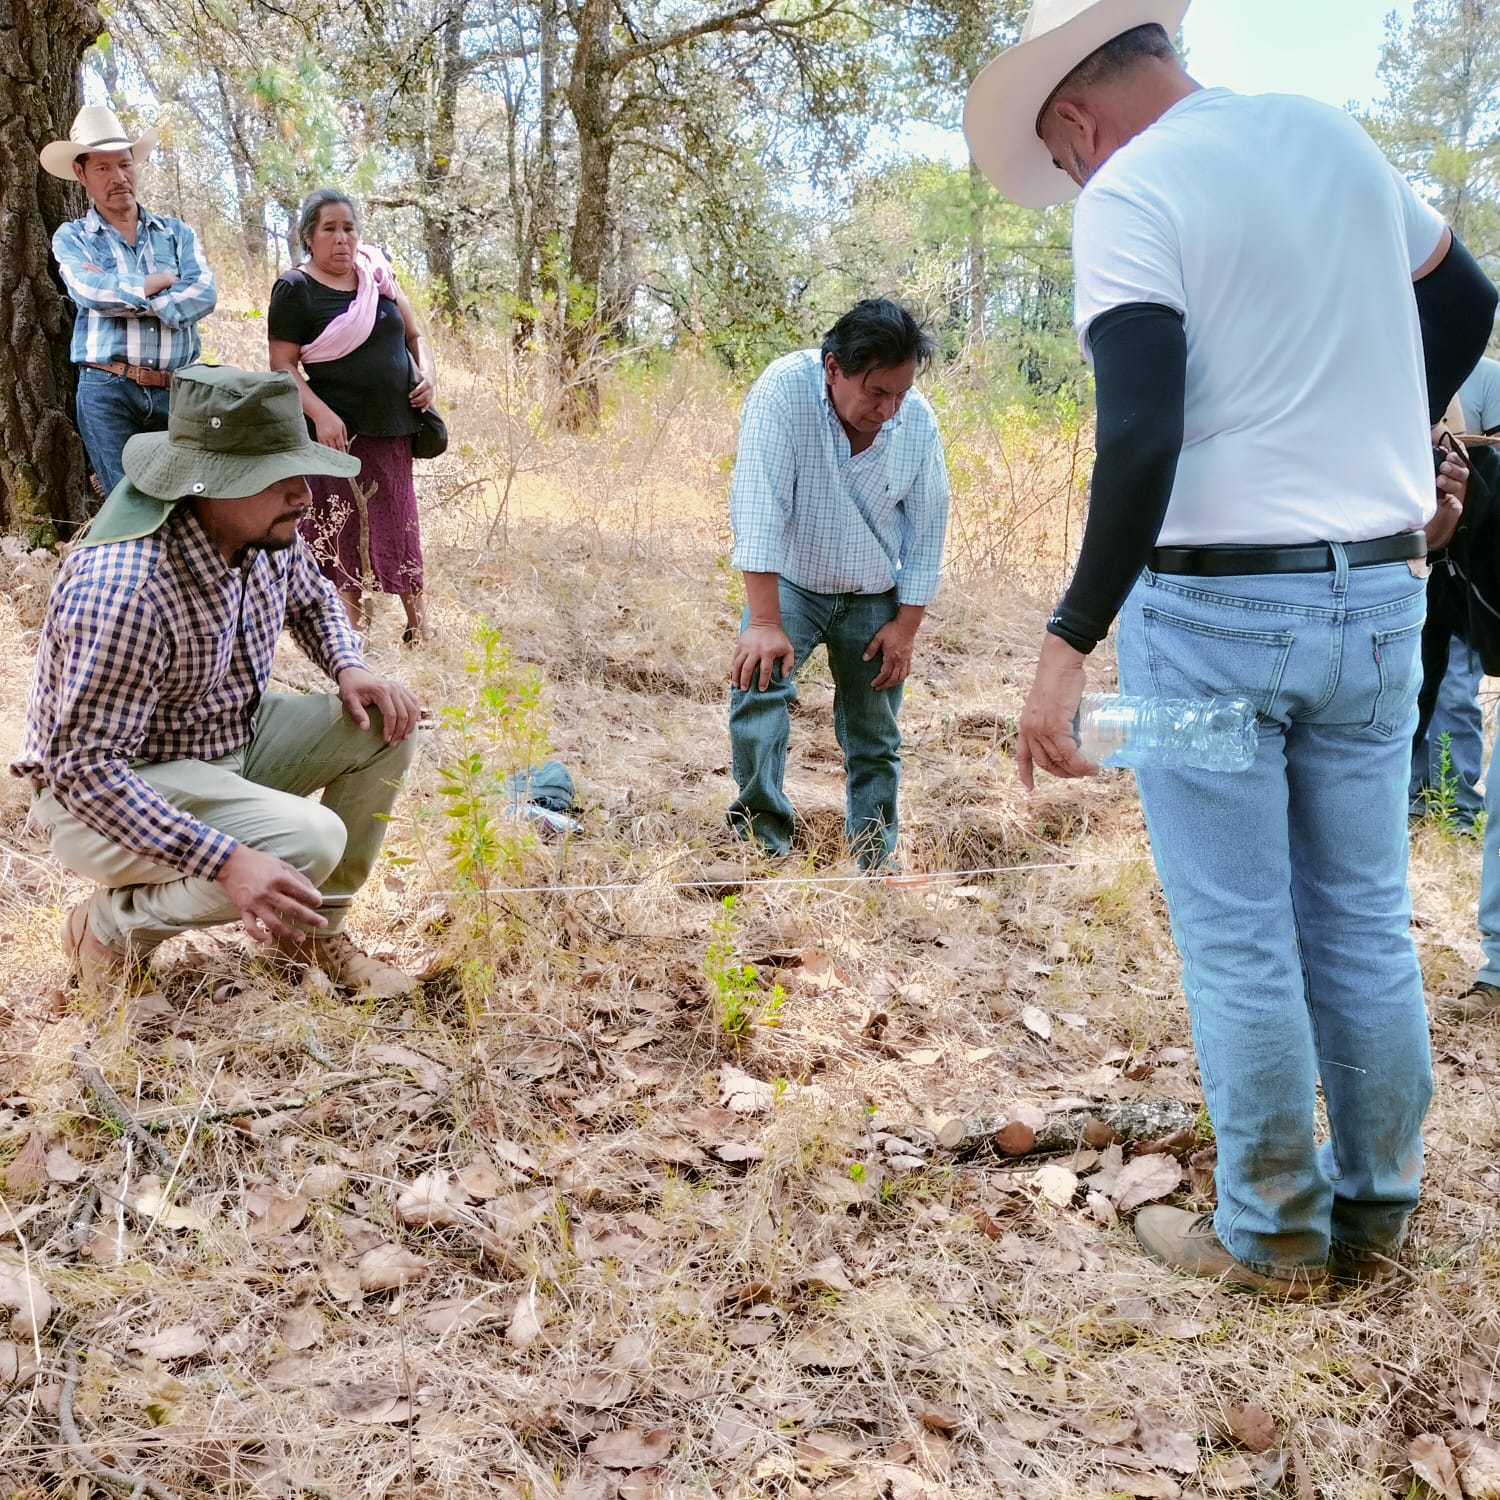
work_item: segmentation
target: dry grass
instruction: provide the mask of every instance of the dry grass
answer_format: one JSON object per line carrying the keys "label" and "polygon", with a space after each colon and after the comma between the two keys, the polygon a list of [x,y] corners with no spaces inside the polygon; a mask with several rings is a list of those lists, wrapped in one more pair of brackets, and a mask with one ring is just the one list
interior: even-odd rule
{"label": "dry grass", "polygon": [[[736,954],[786,986],[782,1021],[736,1045],[719,1024],[704,963],[717,906],[681,884],[729,850],[720,826],[730,791],[722,683],[738,605],[724,556],[722,497],[734,399],[695,373],[676,373],[665,393],[616,390],[603,441],[531,437],[515,376],[450,375],[455,450],[425,478],[435,647],[403,654],[394,600],[376,615],[371,655],[436,707],[473,701],[465,657],[477,620],[499,623],[514,661],[542,670],[552,748],[575,772],[588,812],[582,838],[524,850],[521,871],[483,907],[442,865],[430,808],[452,731],[432,734],[355,923],[366,941],[431,974],[420,1003],[382,1011],[255,977],[229,933],[180,940],[158,955],[151,993],[101,1007],[64,995],[53,930],[77,889],[27,831],[17,788],[0,803],[0,1069],[0,1310],[24,1263],[57,1305],[44,1329],[0,1340],[0,1494],[89,1493],[57,1415],[75,1349],[77,1427],[95,1460],[173,1493],[371,1497],[967,1497],[1279,1493],[1356,1500],[1411,1492],[1410,1439],[1460,1426],[1453,1397],[1463,1369],[1468,1427],[1482,1433],[1496,1341],[1494,1034],[1440,1024],[1428,1186],[1402,1291],[1287,1311],[1167,1275],[1136,1253],[1128,1227],[1046,1197],[1030,1163],[893,1162],[886,1129],[1064,1100],[1200,1099],[1162,906],[1127,778],[1021,794],[1007,748],[1041,614],[1010,577],[964,570],[936,608],[905,712],[904,859],[915,870],[1029,869],[917,886],[847,879],[829,682],[814,664],[798,710],[789,785],[804,815],[802,841],[779,882],[750,885],[733,918]],[[1473,972],[1478,850],[1425,829],[1416,838],[1413,880],[1430,988],[1453,994]],[[38,593],[16,559],[0,604],[0,702],[13,749]],[[170,1163],[165,1194],[79,1078],[83,1045]],[[1234,1440],[1248,1402],[1275,1421],[1267,1456]],[[1053,1017],[1050,1042],[1021,1023],[1027,1005]],[[219,320],[226,358],[254,333]],[[308,667],[288,652],[283,681],[311,686]],[[1179,1201],[1202,1203],[1202,1160]]]}

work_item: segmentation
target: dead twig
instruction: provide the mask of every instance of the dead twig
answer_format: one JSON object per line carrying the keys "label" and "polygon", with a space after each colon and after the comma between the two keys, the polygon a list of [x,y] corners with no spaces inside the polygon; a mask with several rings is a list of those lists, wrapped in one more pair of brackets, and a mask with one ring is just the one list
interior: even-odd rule
{"label": "dead twig", "polygon": [[260,1118],[310,1107],[336,1094],[371,1082],[404,1080],[402,1074],[387,1071],[338,1081],[308,1092],[305,1096],[265,1101],[255,1101],[205,1112],[197,1110],[154,1117],[160,1122],[168,1125],[193,1122],[204,1123],[221,1123],[243,1118]]}
{"label": "dead twig", "polygon": [[173,1162],[156,1140],[137,1120],[94,1065],[86,1050],[79,1046],[73,1053],[75,1066],[100,1112],[120,1129],[142,1155],[160,1172],[171,1172]]}
{"label": "dead twig", "polygon": [[147,1495],[156,1500],[179,1500],[175,1493],[146,1476],[115,1469],[99,1461],[79,1432],[73,1410],[79,1374],[78,1346],[70,1341],[67,1350],[66,1368],[58,1399],[58,1417],[61,1434],[71,1455],[90,1478],[116,1489],[132,1497]]}

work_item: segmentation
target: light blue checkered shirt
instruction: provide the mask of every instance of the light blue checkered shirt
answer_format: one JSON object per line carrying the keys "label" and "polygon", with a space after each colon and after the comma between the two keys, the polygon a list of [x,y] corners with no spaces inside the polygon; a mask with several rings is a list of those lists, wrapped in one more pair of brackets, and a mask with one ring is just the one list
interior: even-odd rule
{"label": "light blue checkered shirt", "polygon": [[758,377],[745,402],[730,495],[730,516],[735,540],[731,566],[746,572],[776,573],[799,587],[818,593],[882,593],[896,586],[901,604],[927,605],[937,593],[949,503],[949,488],[940,435],[931,405],[914,390],[865,452],[855,455],[828,396],[820,350],[802,350],[777,359]]}
{"label": "light blue checkered shirt", "polygon": [[[70,344],[73,363],[124,363],[171,371],[197,361],[201,347],[196,323],[213,311],[217,301],[214,275],[203,260],[193,231],[179,220],[140,208],[135,244],[130,244],[91,207],[82,218],[62,224],[53,237],[53,249],[65,286],[78,311]],[[147,275],[172,271],[175,284],[148,298],[144,286]]]}

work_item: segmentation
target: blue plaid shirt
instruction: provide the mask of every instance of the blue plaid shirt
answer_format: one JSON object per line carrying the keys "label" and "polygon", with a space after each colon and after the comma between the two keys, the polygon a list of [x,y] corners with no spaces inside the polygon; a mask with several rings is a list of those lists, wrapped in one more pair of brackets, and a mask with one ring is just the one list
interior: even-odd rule
{"label": "blue plaid shirt", "polygon": [[[131,245],[91,207],[84,217],[60,225],[51,244],[69,295],[78,309],[69,353],[73,363],[125,363],[173,371],[197,360],[201,346],[195,324],[214,309],[217,295],[213,273],[202,260],[193,231],[181,221],[140,209],[135,245]],[[148,298],[144,285],[148,274],[175,272],[175,284]]]}
{"label": "blue plaid shirt", "polygon": [[229,567],[187,507],[178,507],[155,534],[137,540],[76,547],[68,553],[50,597],[41,636],[21,751],[11,770],[49,788],[69,812],[112,843],[190,876],[214,877],[236,845],[234,840],[169,802],[136,773],[133,766],[183,759],[214,760],[248,744],[284,622],[306,654],[333,679],[345,668],[364,665],[359,644],[332,584],[322,576],[301,536],[284,552],[252,551],[242,567]]}
{"label": "blue plaid shirt", "polygon": [[855,455],[829,398],[820,351],[802,350],[775,360],[759,377],[746,398],[730,494],[730,517],[735,539],[731,565],[742,571],[776,573],[814,593],[882,593],[896,586],[901,604],[928,605],[938,590],[949,503],[949,487],[941,441],[932,407],[914,390],[865,452]]}

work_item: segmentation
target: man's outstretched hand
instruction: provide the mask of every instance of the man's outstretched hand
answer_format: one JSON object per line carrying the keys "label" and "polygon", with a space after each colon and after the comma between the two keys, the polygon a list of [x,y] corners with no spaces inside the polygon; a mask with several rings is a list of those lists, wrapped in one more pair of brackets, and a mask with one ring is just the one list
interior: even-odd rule
{"label": "man's outstretched hand", "polygon": [[367,729],[371,723],[367,709],[372,705],[380,710],[383,723],[383,738],[387,745],[406,739],[417,727],[421,713],[420,703],[407,688],[391,679],[377,676],[364,668],[350,667],[340,672],[338,678],[338,694],[346,713],[360,729]]}
{"label": "man's outstretched hand", "polygon": [[1021,781],[1028,791],[1034,788],[1034,767],[1066,779],[1093,775],[1099,769],[1084,759],[1073,736],[1073,726],[1085,685],[1085,656],[1049,632],[1044,637],[1033,685],[1020,718],[1017,742],[1017,760]]}
{"label": "man's outstretched hand", "polygon": [[305,940],[308,930],[327,927],[326,919],[320,914],[321,894],[308,878],[281,858],[238,842],[215,877],[237,909],[251,939],[264,945],[278,940],[295,944]]}

